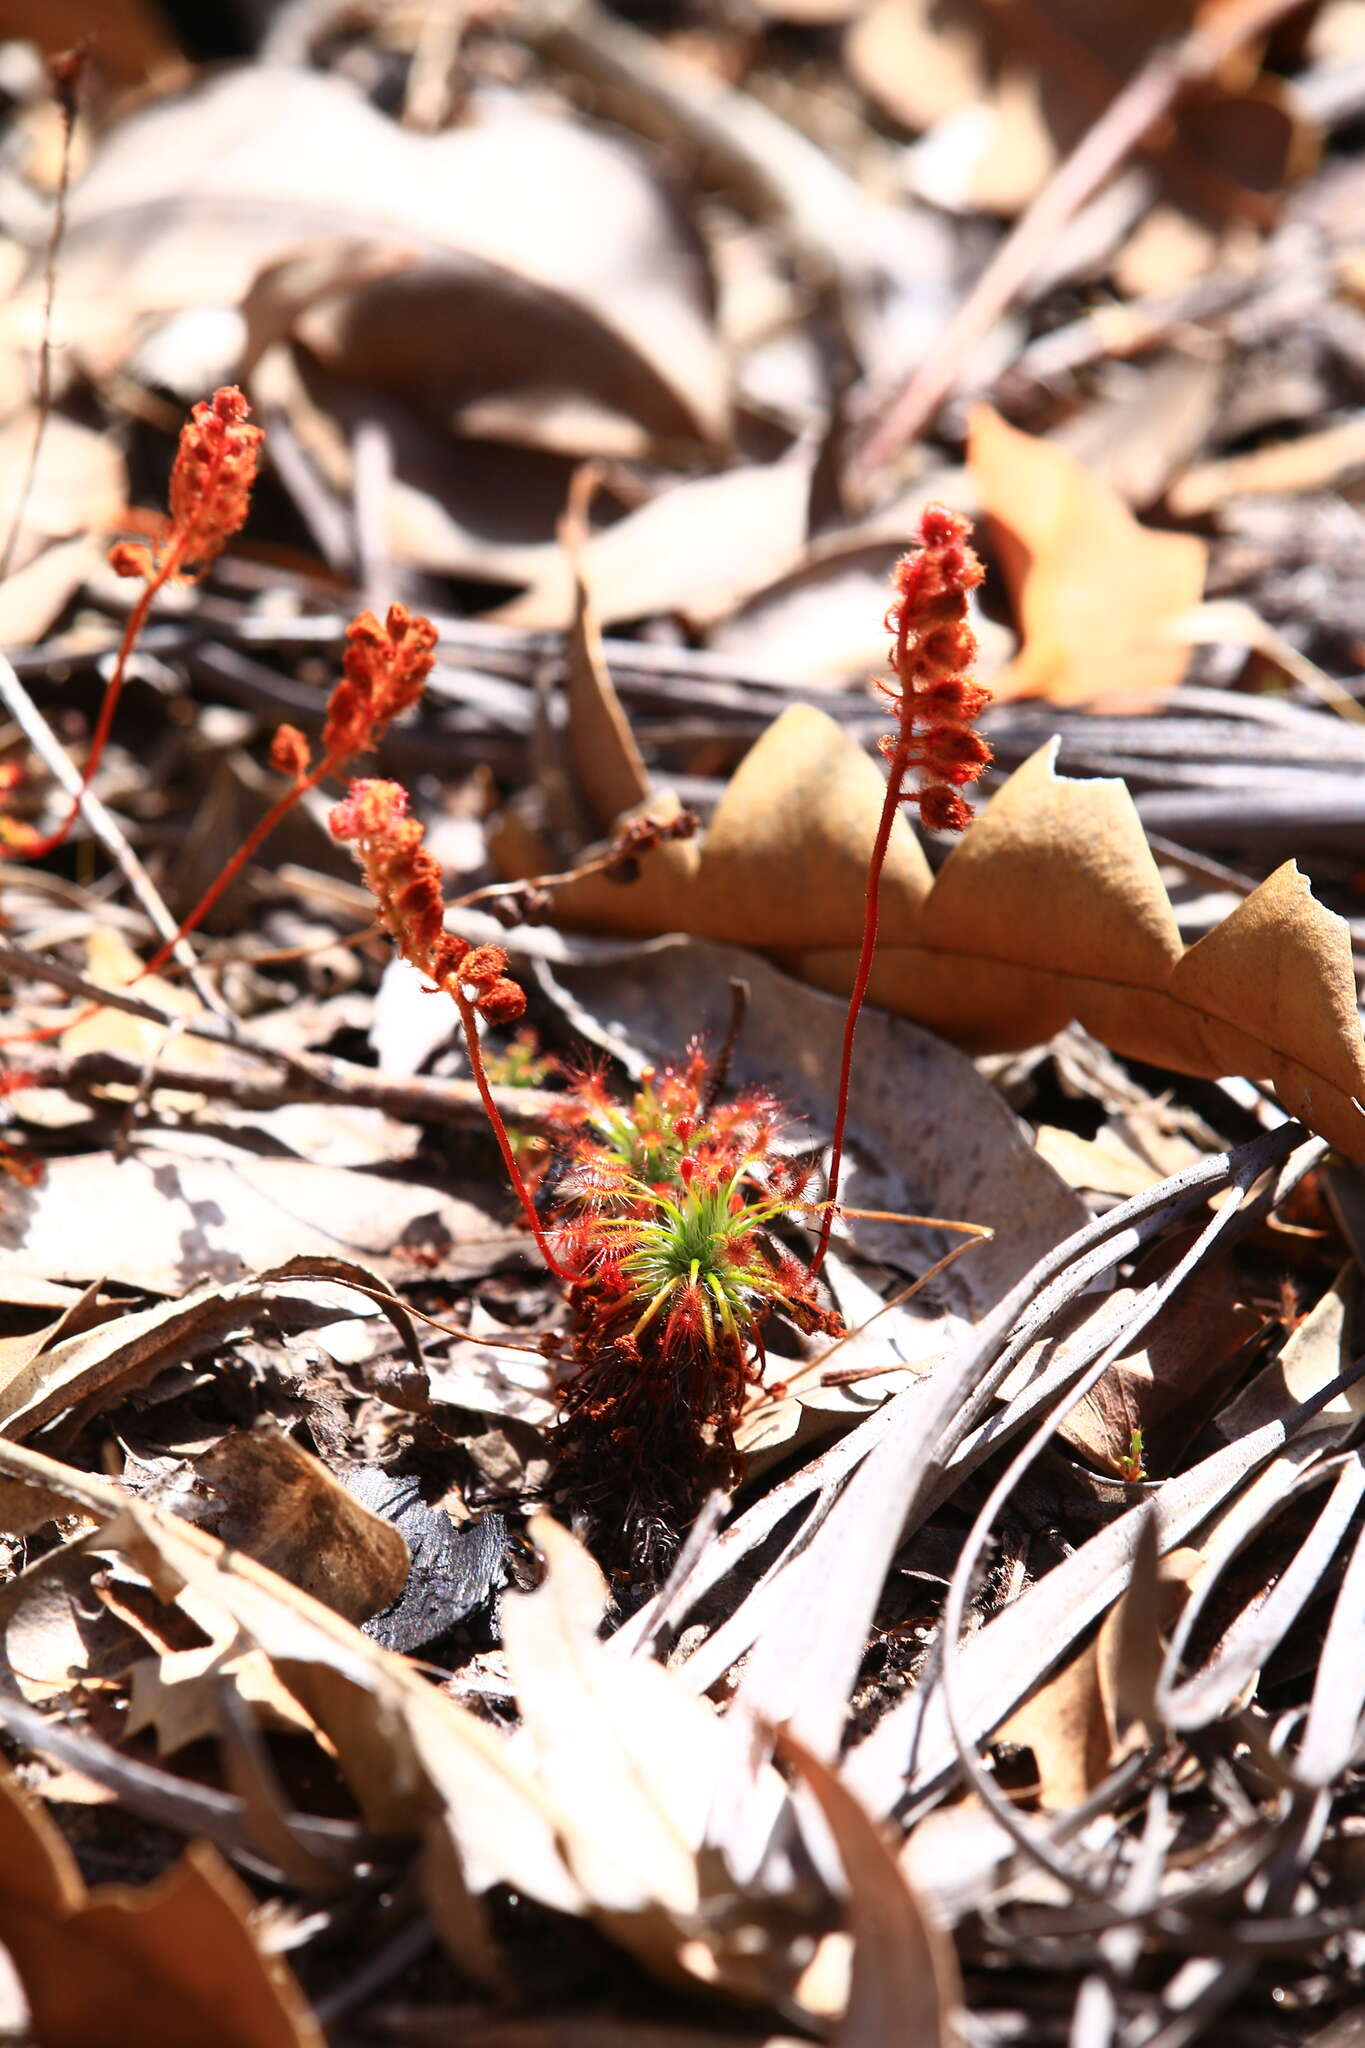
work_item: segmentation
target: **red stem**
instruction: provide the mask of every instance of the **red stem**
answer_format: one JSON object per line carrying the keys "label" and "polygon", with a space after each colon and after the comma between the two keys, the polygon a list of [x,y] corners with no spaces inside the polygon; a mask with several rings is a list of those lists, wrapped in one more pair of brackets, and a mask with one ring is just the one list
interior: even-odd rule
{"label": "red stem", "polygon": [[318,786],[337,764],[332,756],[327,756],[314,770],[291,786],[262,817],[202,896],[175,933],[142,969],[135,981],[155,972],[166,962],[182,939],[195,930],[258,848],[302,797]]}
{"label": "red stem", "polygon": [[549,1270],[565,1284],[572,1284],[576,1277],[563,1266],[555,1256],[515,1157],[505,1125],[489,1086],[480,1043],[477,1017],[474,1006],[457,985],[447,983],[448,988],[456,1003],[472,1074],[506,1169],[538,1248]]}
{"label": "red stem", "polygon": [[877,833],[868,865],[863,936],[845,1022],[834,1129],[825,1208],[818,1243],[807,1271],[812,1279],[820,1272],[828,1249],[836,1207],[847,1116],[856,1031],[869,980],[878,936],[882,871],[906,771],[909,740],[902,735],[893,754]]}
{"label": "red stem", "polygon": [[11,849],[12,856],[24,860],[39,859],[58,849],[68,836],[80,812],[82,800],[98,769],[125,681],[126,665],[148,616],[153,599],[174,572],[178,559],[178,553],[172,549],[161,567],[147,583],[129,615],[120,643],[112,675],[101,705],[79,789],[63,822],[52,834]]}

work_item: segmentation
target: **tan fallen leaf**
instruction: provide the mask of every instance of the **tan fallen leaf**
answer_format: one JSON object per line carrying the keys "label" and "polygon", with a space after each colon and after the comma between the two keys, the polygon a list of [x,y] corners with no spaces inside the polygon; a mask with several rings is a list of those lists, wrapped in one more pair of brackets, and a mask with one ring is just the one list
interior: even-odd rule
{"label": "tan fallen leaf", "polygon": [[208,1844],[194,1843],[168,1873],[144,1889],[112,1884],[87,1891],[70,1849],[39,1805],[24,1791],[7,1766],[0,1766],[0,1939],[16,1964],[43,2048],[181,2048],[191,2039],[202,2048],[322,2048],[323,2037],[285,1963],[264,1953],[251,1933],[251,1896]]}
{"label": "tan fallen leaf", "polygon": [[[1284,864],[1192,948],[1187,949],[1127,787],[1111,779],[1071,780],[1056,774],[1054,742],[1014,771],[934,878],[910,827],[897,819],[882,887],[882,936],[869,990],[873,1001],[977,1053],[1042,1043],[1075,1018],[1113,1051],[1197,1077],[1239,1074],[1270,1080],[1287,1109],[1354,1159],[1365,1159],[1365,1048],[1358,1019],[1350,935],[1344,921],[1318,904],[1295,863]],[[812,706],[786,711],[744,757],[687,868],[647,855],[638,892],[586,879],[556,899],[560,920],[592,929],[688,932],[762,950],[802,977],[839,994],[850,986],[862,926],[865,874],[884,789],[880,773],[849,733]]]}
{"label": "tan fallen leaf", "polygon": [[1155,532],[1138,524],[1116,493],[1059,446],[1016,430],[985,405],[972,412],[968,461],[997,543],[1022,634],[1020,655],[993,687],[998,698],[1042,695],[1061,704],[1118,696],[1141,698],[1174,687],[1185,670],[1187,655],[1158,636],[1164,621],[1196,604],[1202,594],[1207,548],[1194,536]]}
{"label": "tan fallen leaf", "polygon": [[[137,993],[175,1017],[189,1018],[198,1014],[202,1007],[197,996],[181,981],[171,981],[158,976],[142,978],[142,961],[119,931],[98,924],[86,940],[85,976],[103,988],[122,989],[137,981]],[[144,1063],[153,1063],[166,1048],[169,1034],[164,1026],[108,1006],[80,1016],[63,1037],[64,1049],[73,1056],[92,1051],[118,1051]],[[224,1047],[186,1035],[175,1038],[176,1063],[220,1073],[230,1061]],[[172,1091],[161,1098],[166,1108],[191,1110],[202,1106],[202,1098]],[[135,1090],[114,1088],[114,1097],[132,1101]]]}
{"label": "tan fallen leaf", "polygon": [[[595,609],[603,624],[676,611],[700,626],[727,615],[734,605],[795,566],[806,536],[812,459],[802,448],[773,463],[748,465],[672,485],[586,542],[580,558],[581,574],[592,590]],[[567,627],[574,613],[574,575],[563,552],[555,554],[530,588],[489,615],[493,622],[524,628]]]}
{"label": "tan fallen leaf", "polygon": [[428,1901],[441,1933],[461,1963],[483,1981],[495,1979],[498,1971],[477,1894],[500,1881],[564,1912],[584,1911],[587,1902],[558,1847],[559,1818],[554,1804],[499,1732],[436,1689],[400,1656],[384,1651],[343,1618],[258,1563],[224,1546],[204,1530],[131,1499],[120,1488],[18,1445],[0,1442],[0,1478],[52,1492],[102,1524],[87,1547],[125,1559],[146,1577],[159,1597],[195,1623],[213,1644],[238,1636],[244,1649],[257,1649],[329,1743],[368,1822],[381,1830],[414,1832],[425,1840]]}
{"label": "tan fallen leaf", "polygon": [[1110,1762],[1110,1733],[1101,1701],[1095,1646],[1092,1640],[1041,1686],[1000,1728],[996,1740],[1029,1750],[1036,1770],[1036,1799],[1044,1811],[1077,1807],[1104,1777]]}
{"label": "tan fallen leaf", "polygon": [[[7,1362],[0,1358],[0,1435],[23,1440],[60,1415],[76,1414],[83,1418],[103,1411],[170,1365],[185,1362],[220,1344],[227,1336],[278,1316],[282,1303],[292,1295],[306,1302],[311,1298],[306,1285],[274,1287],[268,1277],[196,1289],[180,1299],[160,1302],[145,1310],[119,1310],[89,1319],[68,1315],[41,1334],[42,1341],[30,1351],[21,1344]],[[330,1311],[334,1316],[348,1313],[345,1305]]]}
{"label": "tan fallen leaf", "polygon": [[[18,562],[30,560],[43,541],[92,534],[97,537],[116,528],[126,509],[128,484],[124,458],[114,438],[53,413],[45,424],[31,486],[26,500]],[[33,444],[35,413],[31,408],[0,426],[0,534],[7,534],[17,510]]]}
{"label": "tan fallen leaf", "polygon": [[392,1523],[371,1512],[317,1459],[275,1427],[259,1427],[249,1432],[231,1432],[195,1463],[198,1476],[211,1490],[209,1526],[222,1542],[246,1553],[349,1620],[360,1623],[394,1602],[408,1578],[410,1560],[406,1542]]}
{"label": "tan fallen leaf", "polygon": [[[875,0],[848,33],[845,62],[859,86],[907,128],[953,144],[951,194],[921,179],[925,195],[960,208],[1017,213],[1032,199],[1126,81],[1150,57],[1155,40],[1190,32],[1201,12],[1196,0],[1166,0],[1158,10],[1127,5],[1079,8],[1047,0],[958,0],[950,9],[925,0]],[[1282,81],[1245,58],[1224,64],[1215,81],[1197,86],[1147,140],[1147,151],[1174,197],[1203,217],[1266,220],[1272,197],[1314,161],[1317,135]]]}
{"label": "tan fallen leaf", "polygon": [[848,2005],[832,2036],[841,2048],[879,2048],[897,2038],[930,2048],[960,2048],[964,2038],[962,1984],[952,1941],[925,1908],[882,1829],[837,1773],[789,1735],[779,1737],[778,1750],[808,1787],[833,1835],[848,1885],[848,1922],[854,1941]]}
{"label": "tan fallen leaf", "polygon": [[[0,1250],[0,1269],[56,1279],[88,1279],[96,1274],[170,1296],[209,1277],[226,1284],[301,1254],[368,1260],[390,1276],[411,1274],[431,1252],[439,1253],[448,1271],[482,1272],[522,1241],[468,1202],[416,1182],[300,1160],[268,1156],[208,1134],[169,1130],[133,1144],[127,1157],[96,1153],[53,1159],[44,1184],[31,1192]],[[91,1219],[87,1231],[72,1232],[73,1213]]]}
{"label": "tan fallen leaf", "polygon": [[[1142,1433],[1142,1463],[1162,1474],[1171,1468],[1176,1454],[1224,1394],[1242,1348],[1264,1328],[1264,1316],[1239,1300],[1235,1274],[1226,1261],[1214,1260],[1201,1267],[1146,1332],[1139,1348],[1115,1360],[1091,1391],[1060,1421],[1058,1434],[1093,1465],[1131,1481],[1149,1474],[1130,1471],[1134,1429]],[[1140,1281],[1158,1277],[1160,1267],[1148,1261],[1135,1277]]]}
{"label": "tan fallen leaf", "polygon": [[[759,1943],[756,1922],[749,1939],[726,1940],[718,1909],[737,1895],[717,1856],[702,1855],[713,1802],[721,1792],[731,1748],[716,1710],[648,1657],[614,1657],[598,1635],[608,1596],[599,1568],[575,1538],[544,1515],[531,1530],[546,1564],[545,1580],[534,1594],[508,1596],[503,1605],[503,1644],[538,1776],[560,1809],[563,1853],[606,1928],[656,1971],[763,1998],[791,1980],[783,1942]],[[780,1799],[781,1783],[765,1764],[757,1773]]]}
{"label": "tan fallen leaf", "polygon": [[37,644],[78,590],[104,561],[104,547],[98,538],[82,533],[47,546],[0,583],[0,646],[21,649]]}
{"label": "tan fallen leaf", "polygon": [[226,1641],[215,1641],[186,1650],[160,1650],[152,1657],[140,1659],[128,1667],[129,1699],[124,1734],[128,1740],[149,1729],[154,1734],[159,1756],[170,1757],[196,1741],[217,1739],[222,1727],[221,1688],[229,1685],[257,1727],[308,1735],[321,1742],[320,1731],[276,1677],[268,1659],[259,1650],[240,1650],[234,1625]]}

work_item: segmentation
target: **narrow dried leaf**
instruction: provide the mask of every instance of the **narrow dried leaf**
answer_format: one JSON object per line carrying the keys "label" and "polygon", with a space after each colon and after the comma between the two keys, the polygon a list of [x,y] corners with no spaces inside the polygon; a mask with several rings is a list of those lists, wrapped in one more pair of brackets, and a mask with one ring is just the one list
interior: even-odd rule
{"label": "narrow dried leaf", "polygon": [[106,368],[121,362],[147,318],[192,306],[239,307],[267,267],[333,237],[346,249],[369,237],[411,252],[414,261],[303,310],[297,325],[322,363],[363,385],[410,392],[438,415],[490,392],[569,388],[641,420],[657,435],[724,436],[727,374],[710,321],[707,279],[695,245],[638,157],[622,145],[531,107],[479,101],[461,126],[428,136],[391,122],[339,76],[298,68],[245,65],[214,70],[180,94],[138,107],[107,132],[71,203],[62,268],[61,339]]}
{"label": "narrow dried leaf", "polygon": [[591,1557],[566,1530],[541,1515],[530,1532],[547,1564],[544,1581],[535,1593],[507,1596],[503,1614],[504,1642],[512,1680],[543,1776],[566,1813],[566,1852],[585,1890],[611,1911],[636,1914],[655,1901],[677,1915],[695,1912],[700,1896],[696,1859],[723,1731],[711,1707],[681,1687],[653,1661],[610,1659],[597,1634],[607,1603],[606,1584]]}
{"label": "narrow dried leaf", "polygon": [[833,2036],[840,2048],[879,2048],[896,2039],[915,2042],[917,2048],[961,2048],[962,1985],[952,1942],[926,1911],[881,1829],[836,1772],[789,1736],[779,1737],[778,1749],[808,1787],[832,1833],[848,1882],[848,1923],[855,1942],[847,2008]]}
{"label": "narrow dried leaf", "polygon": [[568,708],[569,748],[575,778],[587,815],[602,825],[648,801],[651,790],[649,775],[609,673],[602,641],[602,625],[584,557],[587,541],[577,505],[572,505],[561,524],[560,537],[574,581],[573,618],[568,640],[566,691]]}
{"label": "narrow dried leaf", "polygon": [[[1027,1696],[1082,1632],[1117,1599],[1128,1582],[1148,1508],[1132,1509],[1090,1540],[993,1619],[963,1646],[957,1660],[957,1702],[963,1725],[974,1739],[982,1739]],[[851,1751],[845,1768],[849,1781],[874,1812],[884,1812],[947,1782],[956,1766],[957,1750],[943,1704],[940,1684],[919,1687],[885,1717],[867,1739]],[[1247,1478],[1278,1452],[1286,1440],[1285,1424],[1276,1420],[1167,1482],[1154,1500],[1160,1549],[1173,1548],[1242,1488]]]}

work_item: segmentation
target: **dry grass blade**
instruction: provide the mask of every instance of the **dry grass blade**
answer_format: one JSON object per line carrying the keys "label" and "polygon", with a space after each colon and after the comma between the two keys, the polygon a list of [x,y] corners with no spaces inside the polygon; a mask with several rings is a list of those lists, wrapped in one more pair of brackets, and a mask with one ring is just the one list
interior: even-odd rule
{"label": "dry grass blade", "polygon": [[[1219,1569],[1231,1560],[1226,1540],[1209,1557],[1207,1569],[1181,1617],[1157,1688],[1156,1709],[1164,1725],[1180,1730],[1202,1726],[1223,1714],[1279,1643],[1314,1592],[1351,1524],[1365,1491],[1365,1465],[1355,1453],[1338,1466],[1332,1460],[1290,1480],[1275,1506],[1287,1505],[1335,1474],[1335,1484],[1309,1535],[1270,1590],[1241,1613],[1224,1632],[1216,1658],[1193,1675],[1180,1681],[1176,1675],[1194,1629],[1219,1581]],[[1238,1539],[1253,1533],[1244,1527],[1236,1529]]]}
{"label": "dry grass blade", "polygon": [[1357,1538],[1334,1605],[1324,1642],[1302,1740],[1292,1766],[1298,1782],[1320,1789],[1331,1785],[1347,1766],[1359,1740],[1360,1721],[1365,1708],[1365,1665],[1360,1658],[1360,1637],[1365,1625],[1365,1535],[1363,1531]]}
{"label": "dry grass blade", "polygon": [[[718,1540],[689,1589],[693,1599],[714,1584],[803,1501],[818,1495],[816,1507],[745,1599],[691,1655],[681,1669],[700,1690],[712,1684],[771,1625],[773,1634],[750,1684],[763,1684],[762,1710],[771,1720],[784,1720],[795,1696],[802,1700],[800,1726],[816,1750],[836,1725],[863,1647],[862,1626],[910,1509],[911,1495],[926,1506],[937,1474],[988,1407],[999,1384],[1071,1301],[1117,1260],[1238,1175],[1245,1187],[1280,1165],[1297,1140],[1284,1130],[1233,1154],[1212,1159],[1124,1203],[1064,1242],[1036,1266],[983,1322],[975,1336],[928,1380],[906,1390],[745,1512]],[[874,1453],[880,1457],[876,1480],[866,1483],[835,1522],[822,1572],[800,1564],[854,1474]],[[788,1601],[781,1579],[799,1566],[804,1593]],[[1317,1147],[1299,1147],[1299,1169],[1320,1155]],[[639,1620],[621,1633],[633,1640]]]}
{"label": "dry grass blade", "polygon": [[[957,1656],[957,1701],[963,1739],[979,1740],[997,1724],[1086,1626],[1116,1600],[1127,1581],[1140,1536],[1145,1509],[1138,1508],[1119,1518],[979,1631]],[[960,1755],[943,1704],[940,1685],[919,1689],[882,1720],[871,1736],[850,1753],[848,1779],[873,1810],[885,1812],[916,1805],[951,1779]],[[1161,1551],[1180,1543],[1236,1494],[1318,1411],[1315,1402],[1288,1419],[1272,1421],[1165,1483],[1155,1501]]]}

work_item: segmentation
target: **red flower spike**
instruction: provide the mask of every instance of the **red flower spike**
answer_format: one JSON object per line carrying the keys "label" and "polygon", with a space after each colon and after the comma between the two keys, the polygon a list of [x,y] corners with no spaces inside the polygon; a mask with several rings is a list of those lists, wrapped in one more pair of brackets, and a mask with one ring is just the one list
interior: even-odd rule
{"label": "red flower spike", "polygon": [[[398,952],[455,1002],[475,1083],[511,1182],[538,1247],[550,1271],[568,1283],[574,1277],[553,1252],[490,1087],[480,1045],[478,1017],[497,1023],[516,1021],[527,1005],[522,988],[506,974],[507,957],[500,947],[473,948],[444,929],[445,907],[440,866],[424,846],[423,826],[408,815],[408,793],[399,784],[373,779],[352,782],[346,799],[334,808],[328,821],[334,837],[355,847],[367,883]],[[367,716],[373,720],[394,715],[417,667],[427,661],[414,687],[419,691],[435,636],[427,620],[413,621],[397,606],[388,614],[387,643],[395,653],[393,664],[377,666]],[[381,630],[367,614],[353,631],[352,650],[363,643],[372,653]],[[355,674],[338,688],[358,687]],[[409,636],[408,625],[425,629]]]}
{"label": "red flower spike", "polygon": [[335,764],[376,747],[392,720],[417,703],[434,665],[437,631],[431,621],[397,604],[390,607],[383,627],[370,611],[360,614],[348,627],[342,679],[332,693],[323,732],[323,748]]}
{"label": "red flower spike", "polygon": [[475,1006],[486,1021],[492,1024],[506,1024],[518,1020],[525,1012],[527,1005],[525,992],[518,983],[508,977],[499,977],[483,989],[476,999]]}
{"label": "red flower spike", "polygon": [[[877,940],[881,875],[897,807],[904,800],[918,805],[925,829],[963,831],[973,814],[959,790],[978,779],[992,758],[990,746],[971,726],[990,699],[990,693],[967,676],[978,649],[968,621],[968,595],[983,581],[982,567],[969,545],[971,522],[941,506],[931,504],[921,516],[918,550],[903,556],[894,573],[895,597],[885,621],[894,638],[889,657],[893,677],[877,686],[896,716],[896,731],[877,742],[890,765],[882,812],[868,865],[864,930],[846,1017],[825,1210],[809,1276],[817,1274],[827,1253],[837,1200],[856,1029],[869,980]],[[919,787],[906,791],[906,778],[917,775]]]}
{"label": "red flower spike", "polygon": [[114,545],[108,550],[107,559],[110,567],[120,578],[149,577],[153,572],[153,562],[152,551],[145,543],[121,542]]}
{"label": "red flower spike", "polygon": [[236,386],[216,390],[211,400],[196,405],[181,436],[168,490],[172,527],[166,553],[175,555],[174,575],[200,575],[245,523],[264,438],[262,429],[248,424],[249,405]]}
{"label": "red flower spike", "polygon": [[164,536],[153,545],[120,541],[109,550],[109,560],[118,576],[141,578],[145,586],[127,620],[91,740],[78,795],[57,831],[10,847],[21,858],[35,859],[56,850],[66,839],[80,811],[81,798],[97,772],[125,681],[127,665],[157,593],[170,581],[199,577],[246,521],[264,437],[262,430],[247,423],[249,406],[237,387],[222,387],[210,399],[195,406],[180,438],[169,487],[170,521]]}
{"label": "red flower spike", "polygon": [[[177,931],[143,970],[144,975],[155,971],[171,954],[179,940],[197,927],[236,875],[297,802],[331,776],[342,772],[354,754],[378,746],[392,720],[417,702],[433,664],[437,633],[432,622],[395,604],[383,626],[367,611],[349,626],[343,676],[332,692],[324,725],[322,758],[312,767],[306,738],[290,725],[279,728],[272,749],[272,764],[293,778],[291,785],[255,826]],[[393,784],[356,785],[388,789],[406,805],[406,793]]]}
{"label": "red flower spike", "polygon": [[461,978],[464,982],[475,984],[492,983],[505,974],[508,964],[508,956],[502,948],[495,945],[484,945],[470,951],[464,960],[461,970]]}

